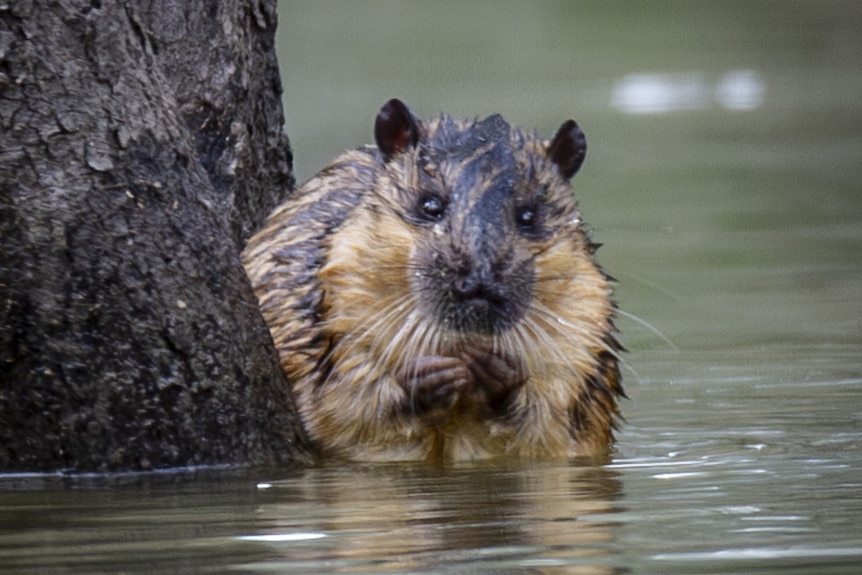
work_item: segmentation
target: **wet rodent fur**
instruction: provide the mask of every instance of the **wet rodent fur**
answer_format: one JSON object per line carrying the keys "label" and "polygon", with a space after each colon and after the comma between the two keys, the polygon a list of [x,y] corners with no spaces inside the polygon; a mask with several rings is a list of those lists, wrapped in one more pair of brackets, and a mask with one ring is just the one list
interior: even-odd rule
{"label": "wet rodent fur", "polygon": [[445,116],[426,122],[417,118],[401,101],[392,99],[380,110],[375,123],[375,144],[344,153],[278,207],[244,249],[243,260],[311,439],[324,454],[358,460],[401,460],[460,461],[504,456],[559,457],[605,454],[613,440],[621,388],[610,281],[593,259],[594,249],[569,184],[584,159],[587,141],[575,121],[564,122],[550,142],[511,126],[498,115],[464,123]]}

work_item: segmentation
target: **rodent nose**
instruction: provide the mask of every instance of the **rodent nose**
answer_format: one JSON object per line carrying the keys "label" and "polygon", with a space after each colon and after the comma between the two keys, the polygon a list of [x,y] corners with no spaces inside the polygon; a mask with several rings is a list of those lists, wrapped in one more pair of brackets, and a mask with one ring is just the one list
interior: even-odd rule
{"label": "rodent nose", "polygon": [[468,272],[454,281],[453,290],[458,298],[465,300],[480,297],[481,297],[482,285],[479,279],[473,274]]}
{"label": "rodent nose", "polygon": [[472,301],[476,302],[481,301],[493,305],[500,303],[500,299],[493,288],[493,280],[485,273],[480,269],[472,269],[474,270],[463,271],[454,281],[452,285],[453,294],[455,298],[460,301]]}

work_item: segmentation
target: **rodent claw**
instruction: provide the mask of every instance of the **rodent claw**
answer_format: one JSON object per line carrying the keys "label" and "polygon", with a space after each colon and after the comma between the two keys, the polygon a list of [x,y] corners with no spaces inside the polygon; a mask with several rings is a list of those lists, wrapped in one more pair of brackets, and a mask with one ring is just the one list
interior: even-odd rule
{"label": "rodent claw", "polygon": [[426,356],[419,358],[403,371],[399,383],[407,394],[407,407],[410,412],[435,424],[446,418],[446,414],[453,408],[465,390],[472,386],[473,376],[463,360],[457,357],[435,356]]}
{"label": "rodent claw", "polygon": [[525,367],[520,359],[508,355],[485,350],[466,350],[462,355],[476,382],[476,387],[481,389],[484,393],[483,401],[484,407],[494,413],[504,411],[514,393],[524,385],[528,379]]}

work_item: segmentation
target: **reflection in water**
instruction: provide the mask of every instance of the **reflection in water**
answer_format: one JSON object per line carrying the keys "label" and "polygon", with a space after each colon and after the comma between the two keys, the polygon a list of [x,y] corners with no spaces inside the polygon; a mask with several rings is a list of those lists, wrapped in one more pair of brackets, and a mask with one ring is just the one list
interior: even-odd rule
{"label": "reflection in water", "polygon": [[[267,532],[242,537],[271,543],[286,567],[337,566],[369,569],[373,564],[375,572],[428,570],[454,564],[490,572],[523,571],[526,566],[534,573],[551,573],[564,567],[567,573],[613,573],[608,562],[615,524],[607,520],[621,489],[616,471],[600,467],[534,464],[531,468],[483,466],[441,470],[412,465],[377,466],[348,469],[322,468],[313,470],[298,480],[272,481],[272,489],[281,493],[276,502],[260,507],[260,520],[271,525]],[[306,504],[316,507],[315,520],[297,513]],[[295,538],[310,540],[313,534],[325,535],[312,544],[293,544]],[[590,517],[601,515],[604,519],[593,521]]]}
{"label": "reflection in water", "polygon": [[620,471],[585,464],[524,462],[520,464],[467,465],[452,469],[437,469],[421,464],[323,466],[285,477],[285,470],[188,472],[176,474],[71,478],[44,476],[0,476],[0,573],[215,573],[439,572],[453,570],[481,573],[549,573],[600,574],[617,573],[614,560],[621,488]]}
{"label": "reflection in water", "polygon": [[657,114],[678,111],[703,109],[715,104],[730,110],[754,110],[762,104],[766,89],[765,83],[758,73],[752,70],[734,70],[726,73],[716,80],[712,80],[705,74],[696,72],[683,74],[633,74],[625,76],[615,84],[611,97],[611,105],[620,111],[631,114]]}

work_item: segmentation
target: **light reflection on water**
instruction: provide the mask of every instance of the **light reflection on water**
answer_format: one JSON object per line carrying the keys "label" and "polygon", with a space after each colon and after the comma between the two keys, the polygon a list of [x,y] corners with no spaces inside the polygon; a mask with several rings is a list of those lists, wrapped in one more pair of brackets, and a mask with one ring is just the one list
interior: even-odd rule
{"label": "light reflection on water", "polygon": [[643,73],[627,75],[615,83],[610,98],[610,105],[619,111],[630,114],[660,114],[673,112],[699,110],[716,104],[730,110],[751,111],[761,106],[767,89],[761,75],[752,70],[734,70],[725,73],[716,79],[712,79],[702,72],[695,72],[676,74],[647,74]]}
{"label": "light reflection on water", "polygon": [[862,28],[862,3],[757,3],[728,1],[719,5],[655,2],[642,10],[629,3],[571,4],[430,3],[410,5],[281,2],[287,121],[301,177],[307,177],[344,148],[368,141],[374,111],[391,96],[400,96],[425,116],[445,111],[460,116],[500,112],[514,122],[548,132],[572,115],[586,128],[591,153],[574,186],[601,248],[599,261],[617,278],[621,308],[650,324],[620,317],[627,353],[625,419],[616,455],[608,465],[515,462],[437,470],[419,466],[324,466],[306,470],[198,471],[175,475],[64,478],[37,476],[0,477],[0,573],[337,573],[847,573],[862,570],[862,179]]}

